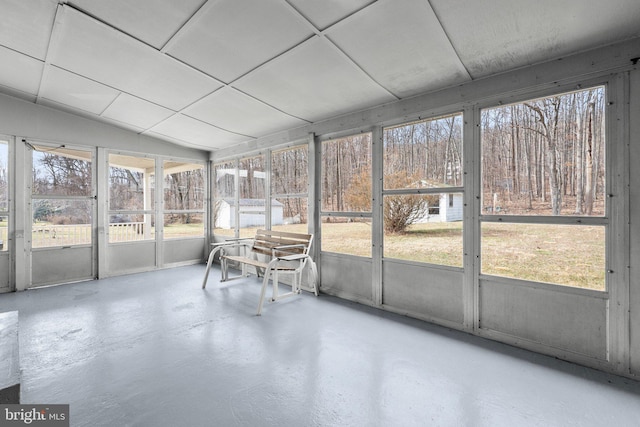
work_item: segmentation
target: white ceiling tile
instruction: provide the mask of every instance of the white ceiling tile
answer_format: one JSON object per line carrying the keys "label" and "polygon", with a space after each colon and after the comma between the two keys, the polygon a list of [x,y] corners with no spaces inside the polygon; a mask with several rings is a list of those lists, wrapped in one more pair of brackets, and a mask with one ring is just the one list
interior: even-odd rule
{"label": "white ceiling tile", "polygon": [[60,103],[44,98],[40,98],[37,104],[65,112],[96,121],[114,126],[119,128],[128,130],[137,133],[141,133],[145,129],[125,123],[107,118],[91,113],[86,110],[82,110],[65,104]]}
{"label": "white ceiling tile", "polygon": [[182,0],[178,1],[172,0],[138,0],[134,1],[126,0],[72,0],[74,5],[103,21],[140,40],[160,49],[200,7],[207,0]]}
{"label": "white ceiling tile", "polygon": [[227,130],[257,137],[267,135],[278,131],[303,125],[309,123],[283,113],[232,88],[227,87],[219,90],[184,110],[183,113]]}
{"label": "white ceiling tile", "polygon": [[246,76],[233,85],[240,90],[264,101],[280,110],[308,121],[317,121],[352,111],[356,111],[397,99],[380,87],[343,55],[329,42],[318,36]]}
{"label": "white ceiling tile", "polygon": [[141,99],[123,93],[103,112],[102,116],[111,119],[145,129],[149,128],[173,115],[173,111]]}
{"label": "white ceiling tile", "polygon": [[151,137],[178,145],[192,148],[201,149],[211,150],[211,148],[205,147],[199,145],[193,144],[183,139],[179,139],[170,137],[166,135],[148,131],[147,131],[143,133],[143,135]]}
{"label": "white ceiling tile", "polygon": [[377,2],[349,19],[340,23],[328,30],[327,35],[334,42],[351,58],[379,83],[397,96],[402,98],[435,89],[461,83],[470,80],[469,76],[439,23],[428,2],[421,0],[397,0],[393,2]]}
{"label": "white ceiling tile", "polygon": [[250,139],[243,135],[240,135],[223,130],[193,118],[178,114],[173,116],[150,129],[146,134],[158,134],[177,139],[183,141],[187,141],[202,148],[213,149],[221,148]]}
{"label": "white ceiling tile", "polygon": [[290,0],[288,1],[318,29],[322,30],[355,12],[369,4],[373,3],[373,0],[326,0],[322,1],[314,0]]}
{"label": "white ceiling tile", "polygon": [[126,123],[101,116],[82,109],[76,108],[72,106],[41,97],[38,101],[38,104],[44,106],[69,113],[86,118],[88,118],[99,122],[108,124],[137,133],[143,132],[146,129]]}
{"label": "white ceiling tile", "polygon": [[0,46],[0,81],[0,85],[6,86],[28,94],[37,94],[41,79],[44,63],[41,61]]}
{"label": "white ceiling tile", "polygon": [[114,89],[96,82],[49,65],[40,89],[39,96],[47,99],[98,115],[117,97],[120,92]]}
{"label": "white ceiling tile", "polygon": [[68,7],[65,7],[55,45],[52,49],[51,63],[60,67],[139,97],[175,110],[183,108],[221,86],[219,82],[198,72],[142,43],[123,34]]}
{"label": "white ceiling tile", "polygon": [[217,2],[193,22],[188,27],[168,48],[167,53],[227,83],[232,81],[266,61],[300,43],[313,34],[301,17],[278,0],[222,0]]}
{"label": "white ceiling tile", "polygon": [[4,46],[41,60],[45,59],[56,12],[57,1],[52,0],[27,1],[23,0],[2,0],[0,23],[0,45]]}
{"label": "white ceiling tile", "polygon": [[616,0],[598,1],[566,0],[560,2],[556,0],[496,0],[489,2],[471,2],[464,0],[431,0],[432,5],[463,62],[474,78],[485,76],[530,64],[544,61],[640,35],[640,0]]}
{"label": "white ceiling tile", "polygon": [[98,120],[105,123],[110,124],[119,128],[125,129],[131,131],[135,133],[142,133],[146,130],[145,128],[128,123],[117,120],[111,119],[103,116],[99,116]]}
{"label": "white ceiling tile", "polygon": [[100,121],[100,117],[95,114],[88,111],[73,107],[69,105],[61,103],[45,98],[40,98],[37,102],[39,105],[47,107],[86,118],[94,120]]}

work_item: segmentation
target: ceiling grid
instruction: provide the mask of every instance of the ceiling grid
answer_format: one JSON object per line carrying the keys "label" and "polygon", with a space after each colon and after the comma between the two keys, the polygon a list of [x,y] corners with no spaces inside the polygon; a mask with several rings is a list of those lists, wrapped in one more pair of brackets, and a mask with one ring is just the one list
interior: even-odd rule
{"label": "ceiling grid", "polygon": [[563,0],[492,0],[484,3],[461,0],[207,0],[109,0],[46,0],[42,1],[0,0],[3,22],[0,26],[0,62],[13,65],[0,69],[0,92],[182,145],[210,150],[223,149],[306,125],[500,73],[640,36],[640,3],[636,0]]}

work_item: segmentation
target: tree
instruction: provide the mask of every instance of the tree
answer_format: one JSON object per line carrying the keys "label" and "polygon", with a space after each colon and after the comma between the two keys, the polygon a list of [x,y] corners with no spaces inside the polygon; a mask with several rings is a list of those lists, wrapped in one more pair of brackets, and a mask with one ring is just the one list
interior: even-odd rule
{"label": "tree", "polygon": [[502,207],[512,214],[547,214],[602,215],[604,206],[605,91],[603,87],[594,88],[516,104],[482,110],[482,185],[484,209],[489,212],[495,196]]}
{"label": "tree", "polygon": [[563,172],[562,168],[564,163],[559,161],[560,153],[558,134],[561,100],[560,97],[554,97],[541,100],[534,103],[525,103],[525,105],[536,113],[543,130],[535,130],[543,136],[546,143],[546,164],[548,168],[548,175],[551,194],[551,206],[553,215],[560,215],[562,207],[562,198],[564,185]]}
{"label": "tree", "polygon": [[[408,194],[401,195],[388,195],[384,197],[383,208],[384,228],[387,233],[404,233],[408,227],[423,218],[428,212],[429,207],[439,204],[439,195],[433,194],[428,195]],[[354,178],[345,197],[347,204],[354,210],[364,210],[369,206],[372,197],[371,178],[368,173],[364,172]],[[427,187],[426,183],[417,176],[409,176],[405,173],[400,172],[385,176],[385,183],[392,188],[416,188]]]}

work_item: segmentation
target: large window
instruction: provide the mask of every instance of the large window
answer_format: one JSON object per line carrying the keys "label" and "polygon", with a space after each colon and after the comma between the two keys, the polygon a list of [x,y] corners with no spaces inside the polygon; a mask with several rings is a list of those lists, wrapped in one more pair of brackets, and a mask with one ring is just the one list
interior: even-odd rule
{"label": "large window", "polygon": [[605,193],[605,87],[594,88],[483,110],[481,115],[482,191],[481,239],[482,243],[482,273],[526,280],[552,283],[601,290],[605,290],[605,234],[608,223]]}
{"label": "large window", "polygon": [[205,180],[204,165],[172,160],[165,160],[163,164],[164,176],[164,239],[192,237],[204,237],[205,189]]}
{"label": "large window", "polygon": [[288,231],[307,234],[308,212],[308,149],[305,145],[274,152],[271,155],[271,193],[272,197],[271,208],[271,225],[273,230]]}
{"label": "large window", "polygon": [[384,129],[384,171],[383,210],[384,232],[384,257],[451,266],[462,267],[463,249],[462,227],[463,223],[462,114],[414,122]]}
{"label": "large window", "polygon": [[92,227],[93,205],[92,200],[94,192],[92,184],[92,152],[61,147],[50,147],[38,145],[33,147],[32,158],[32,248],[92,244]]}
{"label": "large window", "polygon": [[155,180],[155,160],[152,158],[114,153],[110,153],[109,158],[109,243],[138,241],[145,240],[151,240],[155,238],[154,196]]}
{"label": "large window", "polygon": [[322,189],[321,204],[322,226],[322,238],[321,247],[323,251],[351,254],[360,256],[371,257],[371,202],[372,198],[371,185],[372,162],[371,155],[371,133],[367,133],[322,142],[322,174],[321,181]]}
{"label": "large window", "polygon": [[0,251],[8,251],[8,233],[9,211],[9,173],[8,140],[0,137]]}

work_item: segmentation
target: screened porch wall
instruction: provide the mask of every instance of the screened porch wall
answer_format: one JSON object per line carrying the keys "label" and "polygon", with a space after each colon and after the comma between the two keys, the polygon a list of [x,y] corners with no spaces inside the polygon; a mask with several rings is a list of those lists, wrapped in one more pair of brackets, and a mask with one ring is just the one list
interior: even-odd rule
{"label": "screened porch wall", "polygon": [[[640,127],[629,117],[637,116],[640,102],[640,76],[632,60],[640,49],[640,42],[632,41],[483,79],[477,81],[273,135],[213,153],[211,157],[215,163],[311,138],[310,151],[319,157],[318,145],[329,138],[373,132],[373,184],[372,257],[358,257],[321,251],[316,255],[320,268],[322,292],[462,330],[485,337],[623,375],[634,376],[640,372],[640,276],[632,266],[640,265],[639,228],[635,221],[640,215],[639,173],[628,166],[640,162]],[[481,273],[479,260],[481,256],[480,118],[483,109],[605,84],[607,89],[607,144],[611,145],[607,189],[611,209],[605,218],[591,220],[595,226],[607,228],[607,287],[603,290],[576,289],[571,287],[501,278]],[[382,166],[376,163],[376,145],[381,143],[381,127],[464,112],[464,254],[461,268],[398,261],[383,257],[379,248],[383,241],[381,222],[375,211],[375,203],[382,200],[383,191],[374,184],[382,178]],[[310,206],[316,219],[310,222],[312,231],[322,240],[320,216],[320,184],[311,183]],[[312,180],[320,181],[321,160],[309,166]],[[540,221],[553,224],[554,219]]]}
{"label": "screened porch wall", "polygon": [[[67,113],[0,94],[0,134],[11,136],[14,149],[15,166],[11,178],[13,193],[24,196],[29,176],[25,172],[27,151],[26,144],[32,142],[42,143],[52,147],[73,146],[97,153],[95,166],[97,170],[96,194],[98,223],[93,231],[95,250],[89,247],[75,246],[44,252],[34,251],[30,260],[24,255],[27,244],[25,232],[28,213],[27,200],[23,197],[15,197],[15,205],[11,212],[11,219],[15,225],[15,238],[10,244],[10,250],[0,252],[0,268],[3,274],[0,280],[0,292],[25,289],[36,283],[40,285],[55,284],[168,267],[202,262],[206,249],[206,236],[182,244],[177,240],[157,241],[116,245],[109,244],[106,238],[108,219],[106,209],[108,193],[106,152],[119,151],[134,154],[159,156],[166,159],[183,159],[207,165],[208,152],[177,145]],[[66,265],[57,257],[64,252],[75,260],[72,266]]]}

